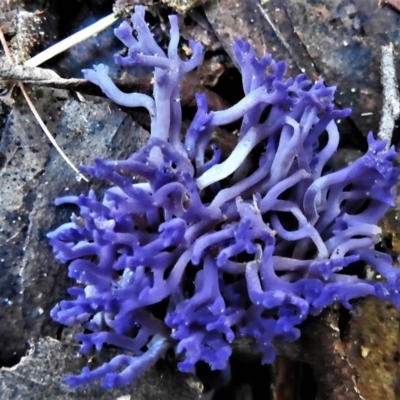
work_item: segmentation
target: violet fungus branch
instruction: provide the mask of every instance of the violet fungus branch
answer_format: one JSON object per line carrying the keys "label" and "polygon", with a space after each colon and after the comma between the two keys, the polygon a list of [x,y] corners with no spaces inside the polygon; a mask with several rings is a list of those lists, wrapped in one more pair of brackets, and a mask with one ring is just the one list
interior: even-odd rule
{"label": "violet fungus branch", "polygon": [[[340,136],[334,119],[346,117],[350,111],[335,109],[333,99],[335,88],[325,86],[323,80],[313,83],[300,76],[284,79],[285,65],[267,56],[259,60],[248,44],[238,38],[233,47],[242,74],[245,98],[225,111],[209,113],[204,95],[197,95],[198,111],[182,140],[179,89],[183,75],[200,64],[202,55],[201,46],[191,42],[192,56],[189,60],[180,60],[177,49],[179,34],[175,16],[171,18],[171,41],[166,53],[155,41],[144,19],[144,8],[137,6],[132,17],[132,27],[124,21],[115,34],[128,48],[127,56],[114,58],[121,65],[145,64],[154,66],[154,91],[152,97],[136,93],[124,94],[112,87],[103,65],[85,71],[86,78],[96,84],[118,104],[147,107],[152,119],[150,137],[145,145],[126,160],[95,160],[93,166],[80,168],[82,172],[110,182],[112,186],[99,198],[94,192],[57,199],[56,204],[73,203],[79,210],[79,216],[73,214],[70,221],[47,234],[56,258],[68,266],[68,275],[78,283],[68,291],[72,298],[60,302],[50,313],[54,320],[68,326],[81,325],[86,331],[77,336],[85,353],[93,346],[100,351],[104,343],[119,347],[124,354],[94,370],[84,369],[80,375],[66,379],[71,386],[102,379],[105,388],[127,385],[165,353],[167,347],[174,347],[180,372],[193,371],[198,361],[206,362],[212,370],[226,368],[232,351],[231,342],[238,337],[253,338],[264,363],[271,363],[275,359],[274,341],[291,342],[299,338],[299,324],[335,301],[350,309],[352,299],[368,295],[391,301],[400,309],[400,269],[394,268],[390,257],[373,249],[380,239],[377,223],[394,201],[394,186],[397,180],[397,171],[392,162],[397,153],[384,142],[368,135],[368,151],[351,165],[336,171],[330,171],[330,159],[337,148]],[[239,119],[243,121],[232,155],[227,156],[209,142],[214,127]],[[379,282],[346,273],[349,266],[362,260],[384,278]],[[267,107],[269,112],[263,123],[259,118]],[[141,177],[138,184],[133,176]]]}

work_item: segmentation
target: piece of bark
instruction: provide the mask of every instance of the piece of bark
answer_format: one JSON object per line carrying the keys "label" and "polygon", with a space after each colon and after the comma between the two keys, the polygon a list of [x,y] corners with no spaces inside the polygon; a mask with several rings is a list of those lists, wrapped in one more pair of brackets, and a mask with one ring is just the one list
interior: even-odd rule
{"label": "piece of bark", "polygon": [[[285,60],[287,67],[286,77],[295,76],[303,71],[309,79],[316,80],[325,75],[319,69],[300,38],[287,11],[283,0],[271,0],[266,2],[258,0],[249,0],[245,2],[237,0],[220,0],[205,5],[204,10],[206,15],[213,27],[225,50],[235,63],[231,46],[238,36],[249,42],[256,53],[260,58],[269,52],[277,60]],[[346,134],[353,143],[357,141],[357,132],[353,124],[345,119],[341,121],[341,133]],[[326,83],[335,85],[340,83],[329,81]]]}
{"label": "piece of bark", "polygon": [[181,37],[188,41],[189,40],[193,40],[202,44],[205,52],[214,52],[221,49],[221,45],[210,23],[205,16],[203,12],[201,12],[201,8],[197,8],[192,10],[187,14],[183,16],[178,14],[178,18],[180,33]]}
{"label": "piece of bark", "polygon": [[[68,220],[73,208],[53,206],[54,198],[71,193],[87,192],[88,185],[77,180],[75,174],[50,145],[24,101],[19,98],[8,120],[0,142],[0,152],[5,159],[0,174],[0,196],[2,204],[0,208],[0,291],[2,299],[0,309],[2,346],[0,350],[0,362],[4,365],[9,364],[25,351],[25,343],[31,336],[37,337],[41,334],[54,335],[59,327],[49,321],[49,310],[65,295],[67,270],[55,261],[46,240],[46,233]],[[75,165],[91,164],[94,157],[111,158],[126,157],[142,145],[148,134],[134,123],[131,118],[107,101],[88,100],[85,104],[74,100],[64,91],[42,89],[31,92],[32,99],[50,131],[54,133],[58,142]],[[97,189],[100,185],[96,183],[90,186]]]}
{"label": "piece of bark", "polygon": [[311,79],[324,78],[328,85],[337,86],[336,99],[338,106],[354,108],[350,119],[352,126],[344,127],[350,138],[356,134],[356,130],[365,135],[371,130],[378,132],[382,105],[382,89],[380,79],[381,46],[393,43],[398,80],[400,76],[400,33],[398,29],[399,13],[391,7],[379,7],[377,0],[356,0],[352,2],[345,0],[323,0],[318,2],[302,0],[251,0],[244,2],[236,0],[222,0],[204,6],[206,14],[226,51],[232,55],[230,48],[239,31],[241,37],[250,41],[258,55],[263,55],[268,52],[278,59],[284,59],[289,64],[288,74],[292,75],[302,70]]}
{"label": "piece of bark", "polygon": [[[300,326],[301,332],[300,338],[292,343],[273,343],[278,355],[297,362],[309,364],[313,371],[317,388],[316,400],[363,400],[356,378],[356,373],[347,357],[345,345],[342,341],[338,325],[339,317],[339,306],[335,305],[325,309],[318,317],[310,317]],[[254,341],[247,339],[236,339],[233,344],[234,354],[244,357],[254,357]],[[298,389],[307,383],[298,380]],[[287,382],[291,382],[289,376]]]}
{"label": "piece of bark", "polygon": [[75,399],[86,400],[96,399],[101,400],[148,400],[152,399],[163,400],[211,400],[212,392],[204,393],[203,385],[193,375],[180,373],[165,361],[160,361],[152,368],[139,377],[136,382],[129,386],[123,388],[108,390],[102,388],[97,382],[71,389],[61,381],[65,376],[78,373],[82,367],[89,363],[91,369],[107,360],[116,352],[111,350],[99,353],[91,357],[79,355],[76,346],[66,345],[50,338],[43,338],[34,344],[30,354],[23,358],[18,365],[12,368],[3,368],[0,373],[0,391],[2,400],[71,400]]}
{"label": "piece of bark", "polygon": [[[260,23],[261,19],[259,14],[256,9],[257,3],[253,0],[244,2],[236,0],[222,0],[211,2],[203,6],[204,11],[222,45],[234,62],[233,52],[231,47],[239,32],[241,38],[249,42],[260,57],[267,52],[269,48],[275,47],[277,55],[285,56],[289,55],[286,50],[268,27]],[[267,38],[272,40],[265,40]]]}
{"label": "piece of bark", "polygon": [[400,11],[400,1],[398,0],[379,0],[378,4],[382,7],[386,5],[393,7],[395,10]]}
{"label": "piece of bark", "polygon": [[298,363],[294,362],[287,358],[279,356],[278,355],[272,366],[273,384],[271,389],[272,393],[272,400],[295,400],[298,392],[300,394],[297,372],[298,367]]}
{"label": "piece of bark", "polygon": [[[392,42],[396,51],[400,44],[400,33],[398,29],[398,13],[390,8],[380,8],[376,0],[357,0],[353,2],[348,2],[344,0],[325,0],[314,4],[302,0],[283,1],[295,30],[311,56],[315,65],[329,84],[338,86],[337,95],[337,100],[340,105],[353,108],[351,119],[362,133],[366,134],[369,130],[378,131],[382,106],[382,88],[380,80],[380,72],[381,46]],[[400,59],[396,56],[397,71],[399,71]]]}
{"label": "piece of bark", "polygon": [[400,340],[399,334],[400,330],[400,313],[393,304],[379,300],[375,298],[368,297],[358,301],[351,313],[351,317],[344,335],[347,357],[354,370],[358,388],[365,399],[376,399],[395,400],[400,398],[400,383],[398,377],[398,373],[400,366],[400,354],[399,350]]}
{"label": "piece of bark", "polygon": [[317,393],[316,400],[363,400],[363,399],[356,381],[355,372],[350,362],[348,361],[345,347],[341,339],[338,324],[339,317],[335,311],[336,306],[325,309],[318,317],[309,317],[305,323],[301,325],[301,337],[296,342],[284,345],[276,345],[280,354],[290,358],[310,364],[313,369],[315,378],[317,385]]}

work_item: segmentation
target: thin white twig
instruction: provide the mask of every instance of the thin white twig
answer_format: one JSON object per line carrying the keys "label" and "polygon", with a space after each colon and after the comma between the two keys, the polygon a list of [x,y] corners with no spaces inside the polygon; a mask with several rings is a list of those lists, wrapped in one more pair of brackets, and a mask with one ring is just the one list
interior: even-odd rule
{"label": "thin white twig", "polygon": [[400,114],[400,100],[394,58],[394,50],[391,42],[388,46],[382,46],[381,73],[381,80],[383,88],[383,105],[379,131],[377,136],[381,139],[387,141],[387,146],[389,147],[391,143],[395,122],[398,118]]}
{"label": "thin white twig", "polygon": [[83,41],[102,31],[115,22],[119,17],[113,13],[101,19],[95,23],[72,35],[50,47],[26,61],[23,65],[29,66],[36,67],[52,58],[56,55],[61,53],[66,50]]}
{"label": "thin white twig", "polygon": [[261,4],[258,3],[257,6],[262,15],[266,20],[274,32],[286,49],[290,51],[291,49],[289,44],[286,40],[282,33],[274,23],[268,14],[264,9]]}

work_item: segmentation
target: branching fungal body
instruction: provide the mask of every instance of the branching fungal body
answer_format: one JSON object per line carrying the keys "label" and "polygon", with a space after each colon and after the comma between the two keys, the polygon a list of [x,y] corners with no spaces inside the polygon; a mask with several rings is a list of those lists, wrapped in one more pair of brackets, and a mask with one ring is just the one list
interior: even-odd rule
{"label": "branching fungal body", "polygon": [[[154,67],[154,92],[152,97],[138,93],[126,94],[118,90],[107,74],[107,67],[101,64],[83,72],[86,78],[100,87],[107,96],[120,105],[147,108],[151,117],[151,135],[145,146],[125,160],[96,160],[93,166],[80,168],[82,172],[113,183],[100,199],[93,193],[58,198],[56,204],[76,204],[81,214],[48,234],[56,259],[68,265],[69,276],[79,283],[68,291],[73,298],[59,303],[51,312],[53,319],[67,326],[82,325],[88,332],[77,335],[84,353],[93,346],[99,351],[104,344],[117,346],[126,353],[94,370],[84,369],[80,375],[66,379],[71,386],[103,378],[104,387],[126,386],[172,347],[179,358],[178,369],[184,372],[193,370],[197,362],[204,361],[213,369],[225,369],[232,351],[231,344],[236,337],[253,337],[264,363],[271,363],[275,358],[274,341],[293,342],[300,336],[298,324],[336,301],[350,309],[350,300],[368,295],[390,300],[400,307],[398,278],[400,270],[393,267],[390,257],[373,249],[382,230],[376,225],[393,202],[397,171],[392,164],[395,152],[369,134],[367,153],[341,170],[331,172],[328,162],[338,147],[339,135],[334,119],[348,116],[350,110],[337,110],[333,104],[334,88],[325,86],[322,80],[313,84],[302,75],[285,79],[285,62],[275,62],[269,55],[259,60],[246,42],[239,39],[232,46],[242,74],[245,97],[226,111],[208,112],[204,95],[197,95],[198,111],[182,140],[179,88],[183,75],[201,63],[202,47],[191,42],[192,57],[185,62],[178,57],[179,34],[176,17],[170,16],[171,39],[166,53],[156,44],[144,19],[144,8],[136,7],[131,26],[125,21],[114,33],[129,49],[126,57],[115,56],[117,64]],[[242,119],[236,146],[225,160],[216,146],[210,143],[214,128]],[[384,278],[381,283],[346,274],[348,266],[359,261],[368,264]]]}

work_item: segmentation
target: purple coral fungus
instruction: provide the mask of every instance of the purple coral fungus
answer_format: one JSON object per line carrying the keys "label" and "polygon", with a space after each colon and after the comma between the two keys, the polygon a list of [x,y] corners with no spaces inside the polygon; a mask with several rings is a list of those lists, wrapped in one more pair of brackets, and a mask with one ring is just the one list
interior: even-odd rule
{"label": "purple coral fungus", "polygon": [[[105,343],[118,347],[125,352],[95,370],[84,369],[80,375],[66,378],[71,387],[101,378],[105,387],[126,386],[172,347],[179,358],[178,370],[191,372],[199,360],[209,364],[212,369],[225,369],[232,351],[231,344],[236,337],[253,337],[264,362],[269,364],[275,358],[274,341],[292,342],[300,336],[298,324],[336,300],[349,309],[351,299],[371,295],[390,300],[400,307],[398,269],[393,268],[390,257],[375,250],[381,231],[377,223],[394,201],[393,187],[398,173],[392,164],[395,152],[369,134],[367,153],[341,170],[331,172],[328,162],[338,147],[339,135],[335,119],[349,116],[350,110],[336,110],[333,103],[334,87],[326,87],[322,80],[312,83],[303,75],[285,79],[285,62],[274,62],[270,55],[258,60],[248,43],[238,39],[232,47],[242,74],[245,97],[235,105],[223,111],[208,112],[205,95],[197,94],[198,111],[186,133],[181,135],[180,83],[184,74],[198,66],[202,58],[202,45],[190,42],[192,57],[184,62],[178,55],[179,33],[176,16],[170,16],[170,42],[166,53],[157,45],[144,19],[144,8],[137,6],[130,26],[126,21],[114,33],[129,49],[126,56],[115,55],[115,62],[124,66],[140,65],[154,67],[154,96],[122,93],[107,75],[107,66],[101,65],[83,71],[86,79],[98,85],[108,97],[120,105],[147,108],[151,118],[151,134],[146,144],[126,160],[96,160],[92,167],[81,167],[82,172],[113,183],[100,199],[93,193],[57,198],[56,204],[76,204],[81,214],[48,234],[56,259],[68,265],[69,276],[79,283],[68,291],[73,298],[59,303],[51,312],[53,319],[67,326],[81,325],[89,332],[76,335],[83,353],[94,347],[99,351]],[[242,119],[235,149],[225,159],[210,138],[214,128]],[[380,283],[346,274],[346,267],[362,260],[386,279]],[[155,310],[161,303],[166,311],[162,317]],[[261,117],[268,107],[268,114],[263,123]]]}

